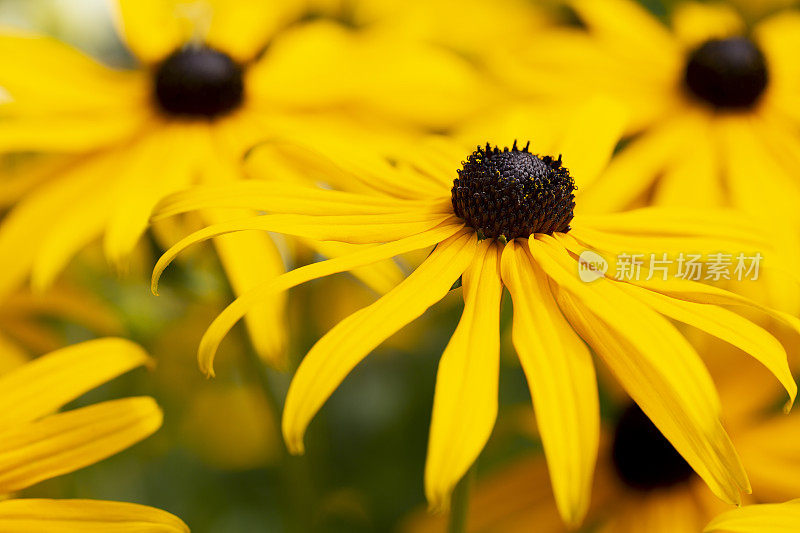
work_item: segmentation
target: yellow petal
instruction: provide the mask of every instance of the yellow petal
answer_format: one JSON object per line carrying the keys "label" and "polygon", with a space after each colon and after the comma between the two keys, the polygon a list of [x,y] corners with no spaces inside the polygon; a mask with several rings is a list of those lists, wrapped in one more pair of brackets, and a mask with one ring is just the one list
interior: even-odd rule
{"label": "yellow petal", "polygon": [[235,4],[224,0],[208,0],[211,16],[210,24],[206,38],[209,45],[226,52],[241,62],[252,60],[261,49],[265,47],[278,28],[291,22],[293,18],[299,18],[307,6],[303,0],[283,0],[279,2],[266,2],[259,0],[238,0]]}
{"label": "yellow petal", "polygon": [[100,461],[129,447],[152,434],[161,426],[163,416],[160,409],[151,397],[140,397],[109,401],[63,413],[51,415],[35,422],[7,427],[0,434],[0,492],[5,493],[18,491],[44,480],[71,472]]}
{"label": "yellow petal", "polygon": [[406,42],[399,47],[395,36],[377,31],[351,31],[329,21],[306,24],[284,33],[273,42],[264,57],[251,67],[250,78],[253,98],[261,105],[287,109],[317,110],[344,107],[357,116],[389,118],[396,123],[425,126],[435,129],[445,128],[472,112],[486,99],[487,93],[484,83],[465,60],[435,46],[420,42]]}
{"label": "yellow petal", "polygon": [[800,500],[794,500],[781,504],[771,504],[753,505],[723,513],[711,521],[704,529],[704,533],[720,532],[729,533],[792,533],[800,530]]}
{"label": "yellow petal", "polygon": [[149,96],[146,76],[140,72],[115,70],[103,65],[86,54],[53,38],[6,30],[0,36],[0,54],[6,58],[3,70],[0,74],[0,86],[10,93],[16,105],[31,112],[53,111],[95,113],[103,110],[113,111],[124,117],[134,102],[143,102]]}
{"label": "yellow petal", "polygon": [[592,185],[579,193],[577,209],[586,213],[604,213],[617,211],[627,208],[655,181],[657,176],[667,165],[676,153],[680,152],[687,136],[691,131],[690,126],[685,120],[671,119],[632,141],[614,157],[610,164]]}
{"label": "yellow petal", "polygon": [[[278,249],[269,234],[260,232],[243,232],[221,236],[215,239],[214,246],[235,294],[245,294],[267,279],[280,275],[285,271],[285,265]],[[285,368],[287,363],[286,344],[288,342],[285,312],[285,294],[269,294],[251,307],[245,317],[249,335],[253,343],[253,347],[264,361],[278,368]],[[213,223],[231,219],[227,214],[221,214],[219,210],[203,210],[203,219]]]}
{"label": "yellow petal", "polygon": [[357,194],[292,183],[252,180],[244,180],[239,182],[210,185],[200,185],[171,195],[162,201],[156,209],[156,219],[196,210],[209,208],[250,209],[278,214],[335,215],[382,214],[403,212],[413,208],[424,210],[446,212],[446,203],[440,202],[403,200],[385,196]]}
{"label": "yellow petal", "polygon": [[564,166],[568,168],[580,191],[589,186],[607,166],[616,147],[622,136],[626,123],[628,110],[620,103],[609,98],[595,97],[575,108],[573,121],[566,128],[566,135],[557,146],[555,153],[562,155]]}
{"label": "yellow petal", "polygon": [[141,347],[127,340],[115,338],[105,338],[85,342],[61,349],[36,359],[14,371],[0,377],[0,428],[6,428],[36,419],[52,412],[71,400],[96,387],[134,368],[148,363],[150,359]]}
{"label": "yellow petal", "polygon": [[512,296],[514,310],[512,335],[515,348],[527,377],[556,500],[561,515],[567,524],[576,527],[581,523],[588,509],[594,470],[599,444],[599,409],[596,377],[590,351],[563,316],[555,301],[546,276],[530,259],[522,244],[513,240],[503,252],[502,271],[503,281]]}
{"label": "yellow petal", "polygon": [[[125,200],[116,205],[107,225],[103,243],[105,253],[109,260],[120,269],[124,271],[125,264],[138,241],[148,226],[153,208],[163,197],[187,187],[195,176],[202,149],[208,147],[198,141],[191,128],[172,126],[158,129],[128,148],[117,165],[116,185],[123,195]],[[157,175],[160,179],[152,179]]]}
{"label": "yellow petal", "polygon": [[189,533],[189,528],[176,516],[155,508],[131,503],[90,500],[69,499],[65,500],[41,499],[13,499],[0,502],[0,529],[6,533],[32,533],[46,531],[50,533],[86,533],[90,531],[101,531],[107,533],[129,533],[133,531],[140,533]]}
{"label": "yellow petal", "polygon": [[713,134],[707,123],[698,123],[695,131],[692,136],[692,149],[683,152],[670,161],[662,176],[658,179],[653,203],[660,205],[678,205],[708,208],[725,205],[721,171],[717,149],[713,142]]}
{"label": "yellow petal", "polygon": [[[203,336],[198,351],[198,361],[201,371],[210,376],[214,376],[213,364],[215,355],[220,343],[230,330],[245,314],[252,305],[270,294],[283,292],[294,286],[325,276],[346,271],[408,252],[437,244],[449,238],[462,228],[464,224],[450,224],[410,237],[382,245],[360,247],[350,254],[308,265],[298,268],[261,284],[252,290],[240,296],[221,313],[215,319]],[[157,289],[155,277],[153,291]]]}
{"label": "yellow petal", "polygon": [[590,32],[599,39],[608,43],[618,54],[635,58],[645,57],[649,59],[650,68],[654,69],[670,70],[674,69],[676,60],[680,57],[680,51],[675,40],[666,27],[662,24],[643,6],[632,0],[571,0],[567,2],[577,11],[579,17],[588,27]]}
{"label": "yellow petal", "polygon": [[242,231],[255,230],[283,233],[315,240],[329,240],[355,244],[372,244],[397,240],[429,230],[448,220],[453,215],[446,215],[413,212],[407,213],[380,215],[328,216],[280,215],[266,215],[216,224],[191,234],[174,245],[162,255],[154,268],[153,278],[157,280],[163,271],[179,253],[193,244],[219,236]]}
{"label": "yellow petal", "polygon": [[467,267],[475,254],[477,238],[473,232],[462,232],[439,244],[425,262],[401,284],[371,305],[353,314],[341,322],[316,343],[303,360],[289,387],[282,420],[283,436],[291,453],[303,453],[303,437],[306,427],[314,415],[348,373],[374,348],[398,330],[418,317],[447,294],[454,283]]}
{"label": "yellow petal", "polygon": [[[763,417],[766,404],[762,404],[760,411],[754,414],[751,425],[738,432],[736,438],[737,447],[741,452],[753,484],[754,491],[762,501],[782,501],[798,494],[793,482],[800,473],[800,465],[797,460],[797,441],[800,436],[800,422],[796,414],[785,416],[781,414],[773,414],[764,420],[757,419]],[[746,386],[750,384],[741,383]],[[741,389],[738,394],[742,394]]]}
{"label": "yellow petal", "polygon": [[486,239],[479,244],[469,268],[464,272],[463,280],[465,307],[458,325],[441,358],[438,367],[425,473],[425,490],[429,504],[436,509],[447,508],[453,488],[476,460],[489,438],[496,420],[498,403],[499,355],[499,321],[502,286],[499,269],[500,247],[492,239]]}
{"label": "yellow petal", "polygon": [[[746,118],[733,117],[728,120],[719,121],[716,134],[722,141],[722,157],[727,179],[727,184],[731,205],[748,213],[770,220],[786,220],[794,224],[800,223],[796,210],[792,207],[800,203],[800,190],[791,170],[787,172],[770,152],[770,147],[765,144],[759,134],[757,124]],[[763,176],[758,180],[753,180],[754,175]]]}
{"label": "yellow petal", "polygon": [[115,20],[118,26],[120,34],[133,54],[144,63],[154,63],[161,60],[189,40],[194,29],[193,17],[206,15],[186,3],[182,4],[175,0],[117,0],[118,7]]}
{"label": "yellow petal", "polygon": [[733,7],[720,3],[707,4],[691,1],[678,4],[672,14],[672,25],[675,34],[685,47],[692,49],[711,39],[722,39],[742,34],[744,30],[744,22]]}
{"label": "yellow petal", "polygon": [[[32,113],[17,110],[14,103],[0,107],[0,113],[5,112],[5,116],[0,115],[0,151],[7,152],[22,151],[69,153],[93,151],[124,143],[147,126],[150,115],[146,112],[139,112],[139,101],[130,101],[126,110],[78,114],[72,109],[73,115],[54,113],[50,114]],[[130,109],[138,109],[135,113]]]}
{"label": "yellow petal", "polygon": [[[378,293],[383,294],[389,291],[402,281],[405,275],[399,265],[394,260],[385,260],[368,266],[360,267],[350,270],[352,274]],[[325,257],[332,258],[350,254],[357,250],[361,245],[354,245],[329,241],[307,241],[309,245]]]}
{"label": "yellow petal", "polygon": [[786,353],[779,341],[765,330],[747,319],[719,306],[689,302],[672,298],[628,283],[620,283],[616,285],[651,308],[673,319],[693,326],[730,343],[754,357],[770,370],[783,385],[790,397],[790,404],[794,402],[797,392],[797,386],[791,373]]}
{"label": "yellow petal", "polygon": [[530,250],[537,263],[556,282],[558,301],[566,316],[582,336],[606,362],[634,400],[718,497],[728,502],[737,503],[741,500],[740,491],[749,491],[749,484],[737,455],[719,420],[719,401],[712,381],[696,352],[669,322],[651,309],[625,294],[612,282],[602,278],[590,284],[577,280],[576,263],[554,239],[544,236],[539,240],[530,239]]}

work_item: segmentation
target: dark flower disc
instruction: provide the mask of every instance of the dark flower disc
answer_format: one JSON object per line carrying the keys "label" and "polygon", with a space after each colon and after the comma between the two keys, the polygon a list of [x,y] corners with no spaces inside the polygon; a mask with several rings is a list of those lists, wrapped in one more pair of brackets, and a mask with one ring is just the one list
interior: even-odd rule
{"label": "dark flower disc", "polygon": [[155,73],[155,98],[160,108],[167,114],[186,117],[211,118],[228,113],[238,107],[243,102],[243,70],[231,57],[222,52],[204,46],[202,47],[186,47],[176,51],[164,60],[158,67]]}
{"label": "dark flower disc", "polygon": [[743,37],[709,40],[690,54],[685,71],[685,84],[693,95],[719,109],[745,109],[754,106],[762,96],[768,84],[768,71],[765,56],[752,40]]}
{"label": "dark flower disc", "polygon": [[659,488],[668,488],[689,480],[693,474],[693,470],[636,404],[631,404],[623,413],[618,421],[614,437],[612,452],[613,463],[620,478],[625,484],[636,490],[647,491]]}
{"label": "dark flower disc", "polygon": [[573,216],[575,187],[573,179],[566,168],[562,166],[561,158],[555,159],[549,156],[539,156],[530,152],[527,145],[520,150],[515,143],[512,148],[480,147],[468,157],[454,182],[452,189],[452,201],[454,212],[483,237],[512,239],[520,237],[526,238],[535,233],[567,232]]}

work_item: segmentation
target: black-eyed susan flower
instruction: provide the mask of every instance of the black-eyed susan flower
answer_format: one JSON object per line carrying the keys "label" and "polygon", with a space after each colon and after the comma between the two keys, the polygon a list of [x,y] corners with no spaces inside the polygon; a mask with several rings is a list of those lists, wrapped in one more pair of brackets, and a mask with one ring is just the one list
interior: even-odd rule
{"label": "black-eyed susan flower", "polygon": [[[154,271],[154,285],[166,265],[189,244],[241,229],[271,231],[320,240],[367,245],[354,253],[295,269],[240,297],[216,319],[203,338],[198,354],[202,371],[213,375],[213,355],[224,334],[263,296],[317,278],[415,250],[436,246],[423,263],[391,292],[340,322],[307,353],[290,385],[283,415],[283,433],[290,451],[303,453],[303,435],[312,418],[349,372],[378,345],[444,297],[461,278],[465,306],[460,321],[443,354],[438,369],[424,486],[431,506],[446,507],[453,487],[480,454],[492,431],[497,413],[500,299],[505,285],[514,303],[513,341],[528,380],[559,509],[567,523],[578,524],[586,512],[599,439],[598,396],[589,345],[608,365],[628,392],[717,496],[728,502],[740,502],[740,491],[749,491],[749,482],[719,418],[719,400],[709,374],[694,349],[667,318],[690,324],[745,350],[771,369],[794,399],[796,390],[782,346],[769,334],[732,310],[753,305],[741,296],[694,281],[680,279],[622,280],[608,274],[589,284],[578,279],[578,256],[586,250],[618,252],[627,249],[691,249],[769,248],[759,232],[738,216],[676,208],[649,209],[608,216],[575,216],[574,180],[563,160],[583,169],[602,169],[610,151],[573,148],[563,156],[534,154],[527,146],[480,147],[472,153],[455,155],[442,140],[437,151],[420,145],[410,158],[395,161],[386,175],[369,177],[376,188],[392,192],[379,196],[256,181],[223,187],[205,187],[172,196],[157,209],[162,216],[208,207],[247,208],[273,213],[209,227],[180,241],[161,258]],[[773,315],[796,327],[796,319],[771,311]]]}
{"label": "black-eyed susan flower", "polygon": [[633,0],[569,0],[584,28],[564,28],[553,35],[540,34],[532,45],[515,56],[523,66],[508,70],[512,85],[523,90],[529,84],[541,89],[545,84],[525,81],[544,77],[552,90],[577,96],[597,93],[611,95],[630,106],[629,141],[595,186],[585,191],[581,209],[605,213],[647,203],[710,206],[734,206],[757,216],[779,217],[796,225],[800,220],[794,207],[800,201],[798,111],[796,95],[800,80],[795,58],[800,17],[795,11],[784,11],[748,28],[732,6],[720,3],[679,2],[675,7],[668,27]]}
{"label": "black-eyed susan flower", "polygon": [[703,529],[703,533],[789,533],[800,529],[800,500],[796,499],[780,504],[765,504],[748,506],[738,509],[725,512],[716,517]]}
{"label": "black-eyed susan flower", "polygon": [[[127,448],[152,434],[162,425],[162,412],[151,397],[138,397],[107,401],[65,412],[53,413],[70,401],[125,372],[149,362],[147,354],[137,345],[121,339],[105,338],[64,348],[38,358],[0,377],[0,494],[9,495],[45,480],[91,465]],[[84,500],[61,500],[13,498],[0,501],[0,530],[10,532],[57,531],[69,532],[98,531],[139,531],[188,532],[186,525],[178,518],[164,511],[130,503]]]}
{"label": "black-eyed susan flower", "polygon": [[[328,19],[300,23],[306,13],[305,2],[186,2],[121,0],[118,4],[119,35],[138,64],[136,68],[115,70],[52,38],[5,31],[0,38],[0,51],[9,57],[0,78],[9,100],[0,107],[0,152],[37,152],[51,156],[4,169],[3,177],[13,183],[19,201],[0,226],[0,256],[16,258],[0,266],[0,293],[30,275],[34,286],[46,286],[80,248],[102,236],[107,257],[121,264],[146,228],[152,207],[164,196],[195,183],[227,183],[242,178],[238,164],[243,153],[257,142],[293,140],[335,145],[344,159],[348,146],[338,142],[343,131],[363,131],[363,142],[378,143],[390,123],[398,130],[445,127],[472,106],[482,83],[462,59],[423,43],[401,42],[385,33],[353,30]],[[249,288],[267,272],[283,272],[283,260],[271,240],[264,234],[244,234],[214,241],[235,292]],[[247,318],[256,349],[271,361],[279,361],[285,336],[279,300],[259,305]],[[269,174],[276,179],[292,179],[313,154],[291,157],[296,166],[276,157]],[[231,212],[204,210],[200,216],[209,224],[237,215]]]}

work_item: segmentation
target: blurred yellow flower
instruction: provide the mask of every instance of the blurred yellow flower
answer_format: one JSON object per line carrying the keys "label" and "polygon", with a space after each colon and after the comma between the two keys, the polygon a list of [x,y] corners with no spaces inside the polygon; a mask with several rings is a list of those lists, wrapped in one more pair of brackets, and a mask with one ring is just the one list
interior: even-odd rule
{"label": "blurred yellow flower", "polygon": [[[119,0],[119,34],[139,63],[136,69],[115,70],[52,38],[5,31],[0,38],[0,53],[9,58],[0,75],[0,83],[10,98],[0,108],[0,153],[23,151],[67,155],[44,159],[4,170],[4,178],[11,181],[20,200],[0,225],[0,256],[16,258],[0,265],[0,295],[30,275],[35,287],[47,286],[79,249],[104,234],[105,253],[114,263],[122,264],[148,225],[151,209],[165,195],[198,182],[226,184],[242,177],[238,163],[244,152],[259,141],[295,140],[321,146],[334,145],[343,159],[348,150],[356,154],[364,145],[345,145],[338,140],[344,131],[362,132],[361,143],[379,144],[379,138],[390,136],[388,124],[400,131],[446,127],[473,107],[482,82],[464,60],[431,45],[400,41],[384,32],[357,31],[328,20],[302,21],[304,2],[243,2],[146,0]],[[217,251],[235,291],[242,293],[265,275],[283,272],[283,260],[267,234],[248,233],[215,240]],[[280,295],[253,308],[247,319],[256,350],[271,363],[282,364],[285,333]],[[293,171],[285,160],[275,160],[270,177],[291,180],[304,171],[302,153]],[[203,210],[205,224],[248,214],[235,211]]]}
{"label": "blurred yellow flower", "polygon": [[629,141],[595,185],[584,192],[581,210],[602,212],[624,209],[643,202],[669,205],[733,206],[751,214],[789,222],[794,230],[800,226],[797,205],[800,201],[800,148],[798,92],[800,77],[795,52],[800,44],[800,13],[794,10],[784,11],[748,29],[733,7],[724,3],[679,2],[671,14],[671,28],[664,25],[635,0],[567,0],[586,28],[566,28],[537,36],[536,44],[519,53],[523,66],[512,71],[521,90],[525,79],[546,73],[551,90],[572,95],[603,94],[624,101],[630,108]]}
{"label": "blurred yellow flower", "polygon": [[[149,357],[140,347],[124,339],[106,338],[67,347],[36,359],[0,377],[0,494],[13,493],[50,478],[68,473],[102,460],[129,447],[150,435],[161,426],[163,415],[152,397],[139,397],[108,401],[62,413],[53,413],[65,404],[86,392],[136,367],[149,363]],[[12,499],[0,502],[0,530],[7,532],[57,531],[78,533],[91,529],[101,531],[130,531],[133,526],[138,531],[189,532],[187,526],[171,514],[145,506],[116,502],[73,500]]]}
{"label": "blurred yellow flower", "polygon": [[[587,509],[599,437],[599,417],[595,373],[587,342],[606,362],[629,393],[718,497],[736,503],[750,484],[719,418],[719,401],[712,380],[694,349],[667,318],[684,322],[727,341],[754,356],[777,376],[793,400],[796,390],[781,343],[727,306],[757,307],[797,329],[798,319],[763,308],[736,294],[688,279],[619,279],[610,272],[587,284],[578,279],[578,255],[587,250],[616,254],[623,250],[756,249],[778,261],[762,234],[736,214],[676,208],[654,208],[615,215],[574,217],[574,181],[561,159],[535,155],[525,148],[479,148],[464,160],[462,150],[439,138],[365,180],[386,194],[375,196],[260,181],[202,188],[176,194],[160,206],[161,216],[208,208],[250,208],[272,214],[212,226],[188,236],[162,256],[154,271],[154,285],[169,262],[188,245],[229,232],[260,230],[367,246],[349,255],[300,267],[240,297],[216,319],[202,339],[198,354],[201,370],[213,376],[213,356],[224,334],[261,298],[304,282],[416,250],[436,246],[429,256],[409,277],[376,302],[343,320],[319,341],[304,358],[290,386],[283,414],[283,433],[291,452],[302,453],[304,433],[312,418],[345,377],[374,348],[443,298],[463,275],[465,307],[460,322],[441,359],[437,377],[425,478],[426,496],[433,507],[447,506],[453,487],[478,456],[492,432],[497,412],[500,298],[505,284],[514,302],[513,341],[529,383],[560,513],[569,524],[580,524]],[[589,180],[606,166],[614,143],[604,139],[612,130],[583,135],[584,142],[545,148],[548,153],[560,153]]]}

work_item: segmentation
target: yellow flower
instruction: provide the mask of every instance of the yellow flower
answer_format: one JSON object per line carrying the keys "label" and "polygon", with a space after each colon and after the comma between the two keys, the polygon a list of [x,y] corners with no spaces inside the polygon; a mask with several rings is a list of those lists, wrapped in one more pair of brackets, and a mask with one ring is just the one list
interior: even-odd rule
{"label": "yellow flower", "polygon": [[[10,57],[0,74],[0,84],[11,98],[0,107],[0,152],[29,151],[61,155],[17,166],[21,175],[8,168],[2,177],[11,181],[20,200],[0,226],[0,256],[16,258],[0,266],[0,294],[30,275],[35,287],[47,286],[79,249],[103,235],[106,254],[114,263],[122,263],[147,227],[151,208],[166,195],[195,183],[226,183],[242,178],[239,162],[244,151],[264,140],[279,146],[286,139],[310,146],[304,153],[274,155],[271,178],[294,179],[306,172],[315,146],[335,147],[343,157],[390,135],[388,125],[399,131],[446,127],[473,106],[482,83],[463,60],[430,45],[400,41],[386,33],[351,30],[329,20],[297,22],[305,12],[302,1],[178,2],[163,0],[119,0],[119,34],[138,63],[136,69],[118,70],[104,65],[63,43],[41,36],[4,32],[0,38],[0,52]],[[283,260],[266,234],[242,234],[214,241],[234,290],[242,293],[266,274],[284,272]],[[247,319],[258,353],[277,364],[281,361],[285,336],[280,297],[254,308]],[[199,215],[208,224],[244,215],[237,212],[205,210]],[[342,143],[339,136],[348,131],[361,134],[359,147]]]}
{"label": "yellow flower", "polygon": [[[151,397],[137,397],[108,401],[62,413],[52,414],[69,401],[131,369],[149,363],[149,358],[140,347],[124,339],[106,338],[67,347],[44,356],[0,377],[0,495],[17,492],[44,480],[71,472],[102,460],[129,447],[155,432],[161,426],[163,414]],[[188,532],[188,528],[179,519],[164,511],[130,503],[78,500],[13,499],[0,501],[0,530],[11,532],[58,531],[77,533],[91,529],[113,532],[127,530],[136,525],[138,531]]]}
{"label": "yellow flower", "polygon": [[765,504],[749,506],[739,509],[726,512],[718,516],[705,527],[704,533],[787,533],[800,530],[800,500],[795,499],[781,504]]}
{"label": "yellow flower", "polygon": [[576,96],[599,93],[619,99],[630,106],[630,141],[596,184],[586,192],[580,209],[599,212],[629,208],[644,201],[660,204],[712,206],[729,205],[753,214],[788,220],[796,229],[800,223],[795,207],[800,201],[800,137],[796,131],[800,114],[796,96],[800,81],[795,54],[800,33],[800,13],[786,10],[748,29],[732,7],[717,3],[679,2],[668,28],[634,0],[569,0],[586,29],[566,29],[542,35],[518,57],[526,65],[508,72],[521,78],[511,82],[522,90],[526,85]]}
{"label": "yellow flower", "polygon": [[[774,372],[793,399],[796,390],[782,346],[765,331],[727,307],[754,306],[741,296],[697,282],[684,279],[623,281],[607,274],[589,284],[579,280],[577,256],[588,249],[614,254],[624,250],[757,249],[776,260],[762,237],[739,216],[677,208],[656,208],[615,215],[573,217],[574,181],[560,159],[535,155],[526,148],[479,148],[455,171],[465,154],[441,139],[428,148],[419,145],[411,156],[361,179],[386,192],[380,196],[255,181],[222,187],[203,187],[173,196],[160,206],[161,216],[214,207],[258,209],[271,214],[205,228],[181,241],[163,255],[154,271],[154,288],[163,269],[187,245],[222,234],[244,230],[260,230],[367,246],[349,255],[298,268],[240,297],[215,320],[200,343],[200,369],[213,376],[213,357],[220,340],[251,306],[265,296],[309,280],[420,249],[436,246],[424,262],[399,285],[371,305],[346,318],[315,344],[302,362],[289,388],[283,415],[283,433],[291,452],[302,453],[305,427],[347,374],[379,344],[441,300],[462,276],[465,306],[460,322],[441,358],[437,378],[425,479],[426,494],[433,507],[446,507],[453,487],[479,455],[491,433],[497,412],[500,298],[505,285],[514,303],[513,342],[529,382],[560,513],[569,524],[578,524],[586,513],[599,436],[599,419],[595,372],[587,342],[611,368],[622,385],[720,498],[735,503],[750,485],[719,419],[719,401],[713,383],[697,353],[667,318],[691,324],[748,352]],[[579,169],[600,171],[608,160],[610,143],[588,138],[585,146],[572,145],[563,158]],[[796,318],[770,312],[796,328]]]}

